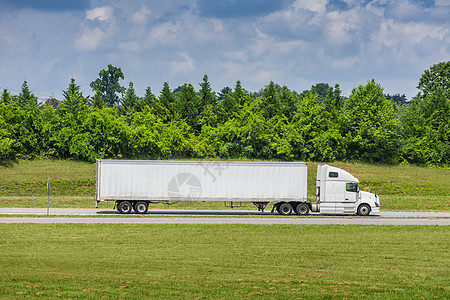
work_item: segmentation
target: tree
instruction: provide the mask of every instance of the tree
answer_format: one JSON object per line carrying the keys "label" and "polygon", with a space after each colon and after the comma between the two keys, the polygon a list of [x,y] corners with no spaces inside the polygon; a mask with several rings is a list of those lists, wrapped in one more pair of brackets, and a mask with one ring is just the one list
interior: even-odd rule
{"label": "tree", "polygon": [[218,121],[217,114],[217,99],[216,95],[214,91],[212,91],[211,86],[208,80],[208,76],[205,74],[203,78],[203,82],[199,84],[201,88],[198,92],[199,102],[199,114],[196,121],[196,127],[199,131],[204,125],[211,126],[216,126]]}
{"label": "tree", "polygon": [[371,80],[365,85],[361,85],[354,89],[344,105],[344,113],[343,132],[347,140],[348,145],[347,158],[358,159],[362,159],[371,162],[380,162],[393,163],[398,161],[400,153],[399,146],[400,146],[398,120],[396,119],[397,111],[395,104],[384,97],[382,87],[373,80]]}
{"label": "tree", "polygon": [[142,100],[144,106],[146,105],[150,107],[154,107],[155,103],[157,102],[157,98],[156,97],[152,92],[150,86],[146,88],[145,93],[145,94]]}
{"label": "tree", "polygon": [[90,83],[90,87],[95,91],[99,90],[102,94],[102,97],[106,104],[110,107],[114,106],[119,100],[118,93],[123,93],[126,89],[118,83],[120,79],[124,80],[124,75],[121,69],[113,66],[110,63],[107,70],[102,69],[99,73],[99,77],[94,81]]}
{"label": "tree", "polygon": [[264,118],[269,119],[276,115],[280,115],[282,111],[282,105],[279,98],[279,93],[277,92],[277,88],[274,82],[272,81],[264,88],[263,93],[261,101],[261,108],[263,112]]}
{"label": "tree", "polygon": [[140,111],[139,99],[136,95],[132,81],[131,83],[130,81],[129,86],[126,90],[124,95],[123,96],[120,100],[119,112],[123,115],[127,115],[131,114],[136,111]]}
{"label": "tree", "polygon": [[[11,137],[11,133],[8,127],[11,127],[5,121],[1,114],[0,115],[0,161],[14,158],[14,152],[12,148],[11,149],[12,141],[10,137]],[[0,103],[1,107],[2,103]]]}
{"label": "tree", "polygon": [[408,101],[405,94],[399,95],[401,94],[397,94],[399,93],[393,95],[387,94],[386,93],[385,98],[388,100],[390,100],[397,104],[399,107],[404,105],[408,103]]}
{"label": "tree", "polygon": [[330,87],[328,83],[318,83],[314,85],[313,85],[311,89],[312,90],[313,88],[315,92],[318,96],[321,101],[323,101],[327,98]]}
{"label": "tree", "polygon": [[161,92],[158,101],[161,106],[166,109],[171,113],[173,113],[173,106],[175,101],[175,97],[171,90],[170,89],[169,84],[166,82],[164,82],[162,91]]}
{"label": "tree", "polygon": [[344,97],[341,96],[341,92],[339,84],[336,84],[333,89],[331,86],[328,90],[327,95],[323,100],[323,102],[328,112],[329,112],[333,114],[338,114],[342,109],[344,102]]}
{"label": "tree", "polygon": [[14,99],[12,95],[11,97],[11,95],[7,89],[4,89],[0,98],[0,103],[4,103],[7,104],[13,101]]}
{"label": "tree", "polygon": [[438,86],[436,91],[431,92],[423,98],[419,96],[415,97],[407,107],[405,111],[401,116],[402,125],[404,136],[404,145],[403,156],[406,161],[427,165],[446,165],[450,164],[450,99],[446,97],[442,87]]}
{"label": "tree", "polygon": [[64,99],[59,106],[59,112],[62,114],[70,113],[77,118],[81,116],[83,112],[86,112],[88,108],[88,101],[82,94],[80,90],[80,86],[75,83],[75,79],[71,77],[71,81],[67,89],[63,93]]}
{"label": "tree", "polygon": [[425,70],[420,79],[418,85],[419,91],[418,95],[414,98],[400,117],[403,131],[404,144],[403,157],[406,161],[413,162],[425,165],[446,165],[450,164],[450,95],[449,91],[450,79],[450,61],[436,64],[432,66],[429,70]]}
{"label": "tree", "polygon": [[71,78],[71,81],[68,87],[64,92],[63,90],[63,94],[65,101],[66,99],[67,101],[71,94],[77,94],[81,97],[83,97],[82,93],[80,90],[80,86],[75,83],[75,79],[73,78]]}
{"label": "tree", "polygon": [[282,108],[282,114],[286,116],[290,120],[296,108],[296,98],[295,94],[291,91],[289,90],[287,86],[283,86],[281,90],[281,94],[279,95]]}
{"label": "tree", "polygon": [[339,126],[332,118],[313,88],[309,94],[307,94],[299,105],[293,117],[293,126],[298,133],[297,137],[294,132],[292,140],[295,144],[293,151],[295,158],[303,160],[328,161],[332,161],[343,157],[345,150],[342,136],[339,131]]}
{"label": "tree", "polygon": [[450,61],[445,62],[441,62],[432,66],[422,74],[417,87],[420,91],[418,96],[423,99],[429,94],[436,92],[440,87],[442,90],[444,95],[447,99],[450,98]]}
{"label": "tree", "polygon": [[196,93],[192,84],[184,84],[181,90],[177,94],[175,105],[175,111],[181,118],[186,119],[187,124],[193,128],[199,131],[199,126],[197,126],[197,119],[199,115],[200,109],[200,100],[198,94]]}
{"label": "tree", "polygon": [[226,95],[228,95],[232,93],[232,89],[228,86],[224,86],[226,87],[222,88],[218,94],[218,101],[222,101]]}
{"label": "tree", "polygon": [[208,105],[212,105],[216,100],[216,97],[215,92],[212,91],[210,84],[208,80],[208,76],[205,74],[203,78],[203,82],[199,84],[201,88],[199,92],[201,106],[204,107]]}
{"label": "tree", "polygon": [[27,81],[24,81],[22,87],[21,92],[17,98],[17,101],[20,107],[26,110],[30,110],[34,109],[38,107],[38,101],[37,103],[38,98],[31,92],[28,86]]}
{"label": "tree", "polygon": [[91,106],[98,109],[102,109],[104,105],[103,98],[102,100],[102,95],[101,91],[97,90],[96,90],[92,101],[91,104]]}

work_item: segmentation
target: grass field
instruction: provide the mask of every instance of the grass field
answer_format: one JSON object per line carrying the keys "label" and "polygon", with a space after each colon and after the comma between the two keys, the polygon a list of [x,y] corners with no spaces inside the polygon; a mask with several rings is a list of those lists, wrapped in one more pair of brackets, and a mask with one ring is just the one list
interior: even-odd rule
{"label": "grass field", "polygon": [[33,297],[98,299],[103,297],[122,299],[154,298],[201,299],[264,298],[281,299],[328,298],[351,299],[364,298],[381,299],[448,299],[450,295],[450,228],[425,226],[339,226],[183,225],[20,224],[1,224],[0,257],[0,295],[1,299]]}
{"label": "grass field", "polygon": [[[35,195],[37,199],[37,207],[47,207],[47,178],[51,179],[52,186],[51,193],[51,207],[94,207],[95,187],[95,164],[71,161],[37,160],[39,161],[21,161],[5,166],[0,166],[0,207],[33,207]],[[373,165],[361,163],[347,163],[337,162],[332,165],[345,169],[359,179],[361,189],[377,193],[381,200],[382,210],[417,211],[450,211],[450,169],[427,168],[408,165],[387,166],[383,165]],[[174,208],[211,209],[223,208],[223,203],[188,202],[176,204]],[[310,162],[308,166],[308,194],[310,199],[314,200],[317,163]],[[250,209],[255,207],[251,204],[244,204],[243,208]],[[151,207],[159,208],[166,207],[160,204]],[[106,207],[106,203],[102,203],[100,207]]]}

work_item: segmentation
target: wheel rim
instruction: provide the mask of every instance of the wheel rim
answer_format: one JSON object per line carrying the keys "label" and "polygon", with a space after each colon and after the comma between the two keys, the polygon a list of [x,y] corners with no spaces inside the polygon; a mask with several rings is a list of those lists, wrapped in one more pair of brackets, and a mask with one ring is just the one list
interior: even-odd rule
{"label": "wheel rim", "polygon": [[145,205],[144,204],[141,204],[137,205],[137,211],[141,213],[143,213],[145,210]]}
{"label": "wheel rim", "polygon": [[360,209],[360,214],[363,215],[367,215],[369,212],[369,208],[366,206],[362,206]]}
{"label": "wheel rim", "polygon": [[291,212],[291,208],[287,205],[282,205],[280,211],[283,213],[281,214],[285,214],[285,215],[290,213]]}
{"label": "wheel rim", "polygon": [[306,214],[307,212],[307,207],[303,205],[302,206],[301,205],[299,209],[300,213],[301,214]]}
{"label": "wheel rim", "polygon": [[130,210],[130,206],[128,204],[124,204],[122,205],[122,209],[124,212],[128,212]]}

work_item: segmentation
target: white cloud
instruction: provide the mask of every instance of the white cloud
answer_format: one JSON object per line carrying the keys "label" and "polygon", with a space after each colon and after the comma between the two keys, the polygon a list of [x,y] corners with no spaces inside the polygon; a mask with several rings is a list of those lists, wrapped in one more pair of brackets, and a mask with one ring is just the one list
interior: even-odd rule
{"label": "white cloud", "polygon": [[118,48],[123,51],[132,52],[137,52],[140,50],[140,46],[138,42],[134,41],[129,41],[131,42],[123,42],[119,44]]}
{"label": "white cloud", "polygon": [[113,16],[113,12],[112,8],[108,6],[103,6],[105,7],[100,7],[89,10],[86,13],[86,19],[89,20],[93,20],[97,19],[100,21],[109,21]]}
{"label": "white cloud", "polygon": [[[181,82],[197,83],[207,73],[215,90],[227,85],[233,86],[238,78],[249,91],[256,91],[272,80],[301,92],[317,82],[339,83],[347,96],[352,88],[373,78],[379,82],[389,84],[387,93],[406,93],[408,97],[414,96],[418,79],[423,71],[436,62],[448,60],[450,52],[449,0],[437,0],[434,5],[425,9],[419,1],[403,0],[396,1],[384,0],[343,0],[347,5],[344,9],[327,10],[327,1],[296,0],[287,8],[256,16],[216,18],[199,14],[195,1],[187,0],[168,1],[91,0],[92,9],[84,12],[35,11],[31,9],[16,11],[0,11],[0,85],[19,87],[24,77],[44,88],[58,93],[66,87],[72,73],[77,75],[77,80],[86,94],[90,94],[89,83],[97,77],[98,72],[110,63],[123,69],[127,81],[132,80],[139,94],[149,85],[158,92],[165,80],[175,85]],[[42,63],[47,65],[46,76],[42,75]]]}
{"label": "white cloud", "polygon": [[174,75],[182,73],[186,73],[191,71],[195,69],[194,63],[194,59],[190,57],[187,53],[181,52],[177,53],[184,60],[178,61],[171,61],[170,64],[171,70],[171,74]]}
{"label": "white cloud", "polygon": [[5,31],[0,31],[0,44],[1,46],[1,41],[3,41],[8,44],[12,45],[14,41],[13,37],[7,32]]}
{"label": "white cloud", "polygon": [[151,15],[151,11],[144,5],[142,5],[142,8],[138,11],[135,12],[132,17],[132,21],[136,24],[145,24],[147,21],[149,16]]}
{"label": "white cloud", "polygon": [[296,0],[292,6],[297,9],[300,8],[304,8],[314,12],[318,15],[323,15],[326,11],[326,7],[327,1],[325,0],[317,0],[313,1],[307,0]]}
{"label": "white cloud", "polygon": [[151,47],[166,46],[174,46],[180,40],[179,38],[183,29],[179,24],[171,22],[167,22],[165,23],[159,24],[151,28],[146,40],[147,45]]}
{"label": "white cloud", "polygon": [[[97,50],[104,42],[108,38],[115,34],[114,30],[115,28],[113,16],[113,9],[108,6],[101,7],[95,8],[86,12],[86,21],[82,23],[82,29],[81,34],[79,38],[75,40],[75,47],[80,50],[89,51]],[[102,23],[100,23],[91,21],[98,21]]]}
{"label": "white cloud", "polygon": [[379,31],[373,33],[371,37],[374,49],[380,49],[382,45],[392,49],[397,49],[401,48],[406,49],[418,43],[427,36],[432,38],[443,39],[449,32],[449,28],[438,26],[432,24],[418,23],[399,23],[392,20],[387,20],[382,23]]}
{"label": "white cloud", "polygon": [[223,30],[223,25],[222,21],[221,21],[218,19],[214,19],[212,20],[213,26],[213,28],[215,32],[222,32]]}
{"label": "white cloud", "polygon": [[251,81],[252,81],[256,84],[261,86],[261,88],[272,80],[274,79],[273,73],[270,71],[264,70],[260,70],[262,71],[258,71],[253,77],[252,75]]}
{"label": "white cloud", "polygon": [[86,28],[82,34],[75,42],[75,45],[77,49],[90,51],[98,49],[97,48],[100,44],[105,36],[105,34],[100,28],[96,27],[96,28],[89,29],[91,28]]}

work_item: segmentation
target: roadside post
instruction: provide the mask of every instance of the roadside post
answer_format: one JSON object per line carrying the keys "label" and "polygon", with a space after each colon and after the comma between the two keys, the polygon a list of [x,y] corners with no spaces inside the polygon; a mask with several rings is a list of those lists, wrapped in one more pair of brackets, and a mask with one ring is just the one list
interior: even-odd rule
{"label": "roadside post", "polygon": [[49,198],[51,185],[50,180],[50,178],[48,178],[47,184],[48,200],[47,215],[49,215]]}

